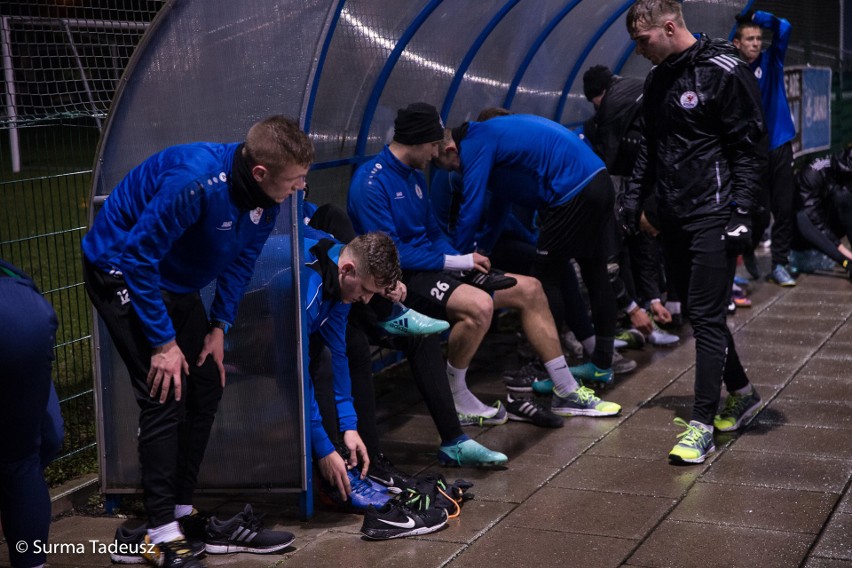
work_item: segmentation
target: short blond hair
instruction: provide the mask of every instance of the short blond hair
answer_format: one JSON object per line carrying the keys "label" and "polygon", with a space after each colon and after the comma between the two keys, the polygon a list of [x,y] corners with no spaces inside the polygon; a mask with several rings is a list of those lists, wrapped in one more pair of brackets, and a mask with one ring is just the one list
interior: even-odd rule
{"label": "short blond hair", "polygon": [[682,9],[681,2],[677,0],[637,0],[629,9],[626,16],[626,24],[628,33],[632,35],[636,31],[638,26],[643,25],[651,27],[661,25],[667,20],[672,20],[680,27],[685,27]]}
{"label": "short blond hair", "polygon": [[297,122],[283,115],[274,115],[254,124],[248,132],[243,150],[244,157],[253,165],[260,165],[265,167],[273,173],[277,173],[290,165],[309,166],[314,158],[314,150],[313,145],[306,133],[302,131]]}

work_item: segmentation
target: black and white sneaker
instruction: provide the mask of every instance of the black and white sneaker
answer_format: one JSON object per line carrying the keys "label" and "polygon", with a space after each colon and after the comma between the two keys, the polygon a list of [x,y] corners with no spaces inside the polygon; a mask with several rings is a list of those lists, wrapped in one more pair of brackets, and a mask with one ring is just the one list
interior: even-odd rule
{"label": "black and white sneaker", "polygon": [[493,268],[486,274],[474,269],[458,272],[459,279],[463,282],[481,289],[490,293],[499,290],[510,288],[517,284],[517,280],[501,271]]}
{"label": "black and white sneaker", "polygon": [[368,478],[374,482],[384,486],[389,493],[400,494],[407,485],[412,476],[405,473],[396,468],[392,462],[383,454],[378,454],[375,458],[370,461],[370,466],[368,472]]}
{"label": "black and white sneaker", "polygon": [[[110,560],[116,564],[144,564],[149,563],[157,565],[161,558],[161,553],[157,545],[150,542],[147,533],[148,524],[144,524],[132,529],[122,525],[118,527],[115,534],[114,545],[110,551]],[[203,541],[189,542],[189,548],[193,557],[200,557],[205,551],[205,546]]]}
{"label": "black and white sneaker", "polygon": [[533,383],[548,379],[549,375],[540,361],[536,359],[527,363],[517,370],[508,370],[503,372],[503,379],[506,385],[507,390],[512,392],[527,393],[533,392]]}
{"label": "black and white sneaker", "polygon": [[514,399],[511,394],[507,394],[507,399],[506,408],[509,420],[528,422],[532,423],[537,426],[552,428],[558,428],[563,426],[564,422],[562,418],[555,414],[532,398],[520,398]]}
{"label": "black and white sneaker", "polygon": [[382,540],[432,533],[446,525],[448,517],[447,510],[436,506],[428,496],[419,492],[415,489],[409,488],[380,508],[368,507],[360,532],[369,539]]}
{"label": "black and white sneaker", "polygon": [[251,505],[246,504],[244,511],[227,520],[222,521],[215,517],[211,517],[207,526],[206,551],[211,554],[223,554],[240,552],[261,553],[275,552],[284,549],[294,541],[295,537],[292,533],[284,531],[276,531],[263,528],[262,523],[262,517],[254,514]]}

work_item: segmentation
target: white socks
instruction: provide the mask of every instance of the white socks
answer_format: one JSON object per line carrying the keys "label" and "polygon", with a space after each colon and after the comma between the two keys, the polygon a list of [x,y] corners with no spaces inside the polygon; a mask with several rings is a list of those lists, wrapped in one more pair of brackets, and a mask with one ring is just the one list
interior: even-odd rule
{"label": "white socks", "polygon": [[175,520],[170,523],[156,527],[147,529],[147,532],[150,537],[152,543],[166,542],[184,538],[177,521]]}
{"label": "white socks", "polygon": [[176,504],[174,509],[174,513],[175,519],[178,519],[185,516],[191,515],[193,511],[193,506],[191,505],[180,504]]}
{"label": "white socks", "polygon": [[494,407],[490,407],[481,402],[468,388],[466,384],[466,376],[467,368],[463,369],[457,369],[447,362],[447,374],[455,406],[458,413],[482,416],[490,418],[497,414],[498,409]]}
{"label": "white socks", "polygon": [[560,356],[543,364],[554,384],[554,390],[557,394],[566,395],[578,389],[579,385],[571,374],[566,360],[564,356]]}
{"label": "white socks", "polygon": [[590,356],[594,353],[596,344],[596,337],[594,334],[589,337],[581,341],[581,343],[583,346],[585,353]]}

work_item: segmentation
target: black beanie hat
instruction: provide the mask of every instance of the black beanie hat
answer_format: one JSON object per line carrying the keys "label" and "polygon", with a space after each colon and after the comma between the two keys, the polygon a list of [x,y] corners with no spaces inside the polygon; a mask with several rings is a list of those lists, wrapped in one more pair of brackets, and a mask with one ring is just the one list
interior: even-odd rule
{"label": "black beanie hat", "polygon": [[609,88],[613,78],[613,74],[607,66],[597,65],[588,69],[583,76],[583,87],[585,97],[591,102],[592,99],[602,94],[605,90]]}
{"label": "black beanie hat", "polygon": [[434,142],[442,140],[444,136],[444,127],[437,109],[428,103],[419,102],[411,104],[404,109],[399,109],[394,124],[394,141],[407,145],[415,145]]}

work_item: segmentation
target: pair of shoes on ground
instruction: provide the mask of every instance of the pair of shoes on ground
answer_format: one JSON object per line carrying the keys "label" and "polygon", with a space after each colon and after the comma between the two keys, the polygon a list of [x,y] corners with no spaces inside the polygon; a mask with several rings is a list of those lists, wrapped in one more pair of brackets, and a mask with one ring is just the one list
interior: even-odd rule
{"label": "pair of shoes on ground", "polygon": [[[607,385],[611,384],[616,373],[630,372],[635,369],[637,365],[635,361],[625,358],[617,352],[613,353],[613,366],[609,369],[603,369],[588,361],[580,365],[568,367],[571,373],[577,381],[587,382],[594,384]],[[507,388],[516,392],[533,392],[543,395],[550,394],[553,390],[553,381],[548,377],[533,372],[516,374],[504,373],[504,379],[507,383]],[[509,378],[513,387],[509,387],[510,382]],[[522,391],[521,388],[528,389]]]}
{"label": "pair of shoes on ground", "polygon": [[263,554],[279,551],[289,546],[296,538],[291,532],[270,530],[263,527],[262,517],[254,514],[251,505],[247,504],[243,511],[228,519],[222,521],[216,517],[207,518],[196,511],[191,515],[177,519],[185,538],[162,543],[152,544],[147,533],[147,524],[131,530],[122,525],[117,528],[115,536],[115,551],[110,553],[112,562],[122,564],[149,564],[171,568],[198,568],[203,565],[196,559],[204,553],[219,554],[246,552]]}
{"label": "pair of shoes on ground", "polygon": [[448,518],[454,518],[460,514],[462,502],[473,497],[467,491],[473,484],[463,480],[457,480],[452,484],[448,484],[440,474],[428,474],[421,477],[411,478],[403,491],[381,507],[368,507],[360,532],[368,539],[383,540],[426,534],[437,531],[446,525]]}
{"label": "pair of shoes on ground", "polygon": [[[614,347],[617,349],[623,348],[632,349],[641,349],[647,344],[658,346],[671,346],[679,342],[679,337],[660,328],[656,323],[652,323],[653,327],[652,332],[647,336],[638,330],[633,328],[624,330],[616,334],[614,341]],[[623,358],[619,353],[617,359],[614,353],[614,358],[613,362],[614,366],[623,360],[630,361]],[[630,362],[635,364],[628,370],[624,370],[616,371],[616,374],[621,373],[628,372],[636,368],[635,362]]]}
{"label": "pair of shoes on ground", "polygon": [[679,441],[669,453],[669,459],[672,463],[687,464],[703,463],[708,456],[715,451],[713,436],[713,430],[723,432],[733,431],[745,426],[762,407],[762,400],[754,387],[750,393],[739,395],[731,392],[727,398],[724,408],[714,419],[713,429],[706,426],[696,421],[687,422],[680,418],[675,418],[674,423],[686,429],[678,435]]}

